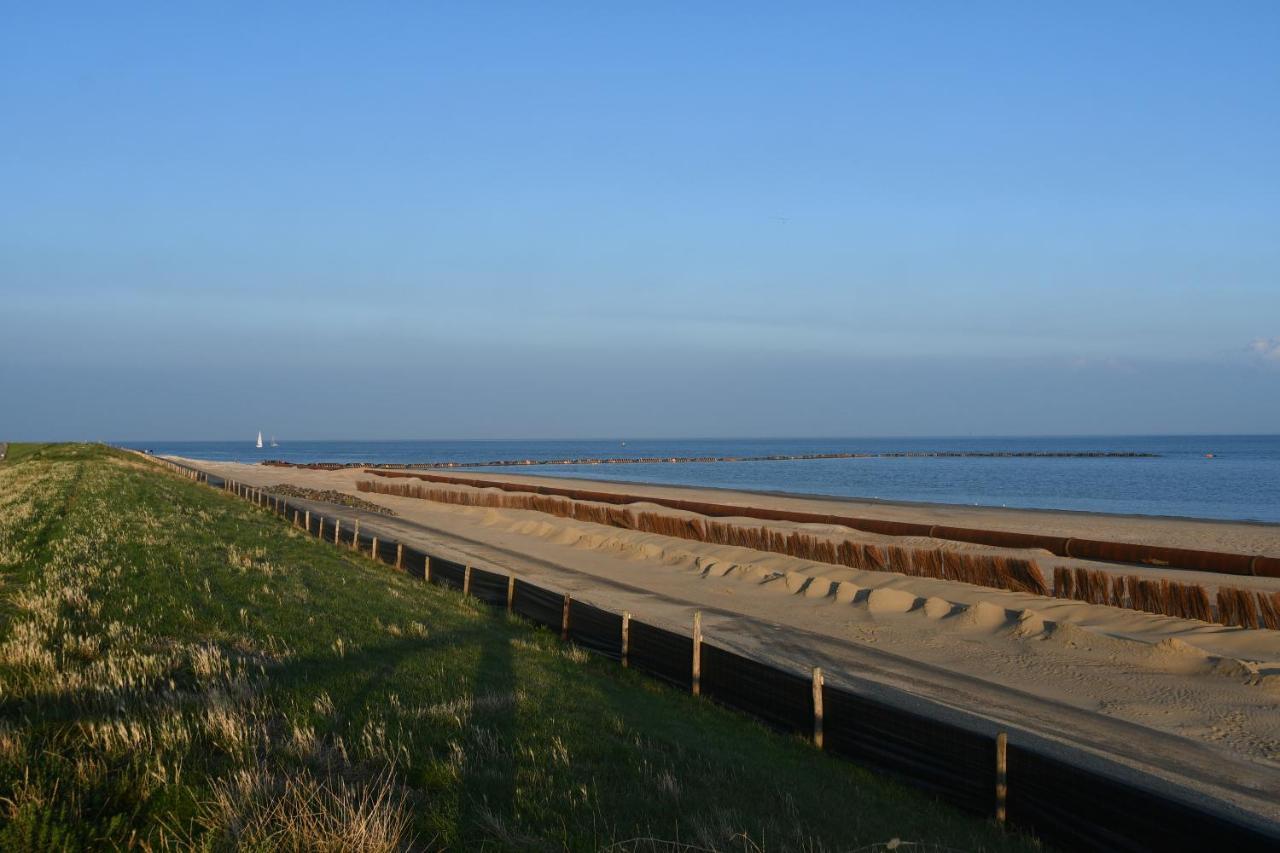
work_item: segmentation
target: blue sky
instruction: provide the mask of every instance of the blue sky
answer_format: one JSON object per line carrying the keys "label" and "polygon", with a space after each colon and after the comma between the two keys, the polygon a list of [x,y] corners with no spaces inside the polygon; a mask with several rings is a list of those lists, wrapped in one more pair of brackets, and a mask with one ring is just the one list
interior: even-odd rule
{"label": "blue sky", "polygon": [[1280,4],[1266,3],[891,3],[729,4],[9,4],[0,17],[0,421],[3,438],[224,438],[264,429],[293,438],[1030,434],[1280,432]]}

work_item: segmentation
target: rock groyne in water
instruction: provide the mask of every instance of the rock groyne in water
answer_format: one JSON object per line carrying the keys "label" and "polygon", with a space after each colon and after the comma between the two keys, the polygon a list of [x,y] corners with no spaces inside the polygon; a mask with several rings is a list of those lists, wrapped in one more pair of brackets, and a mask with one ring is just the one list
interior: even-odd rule
{"label": "rock groyne in water", "polygon": [[297,463],[280,460],[266,460],[262,464],[270,466],[331,470],[347,468],[384,468],[428,470],[470,468],[587,465],[716,463],[888,458],[1157,458],[1160,454],[1144,452],[1058,451],[903,451],[899,452],[863,453],[784,454],[752,456],[621,457],[501,460],[464,462],[450,461],[415,463],[331,463],[325,462]]}

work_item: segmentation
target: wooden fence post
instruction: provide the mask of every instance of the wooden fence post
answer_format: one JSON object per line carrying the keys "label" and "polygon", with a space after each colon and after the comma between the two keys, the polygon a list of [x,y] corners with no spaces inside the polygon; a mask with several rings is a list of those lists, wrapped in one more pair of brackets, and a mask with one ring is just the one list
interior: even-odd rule
{"label": "wooden fence post", "polygon": [[691,691],[693,695],[700,695],[701,657],[702,632],[701,619],[701,611],[694,613],[692,639],[692,650]]}
{"label": "wooden fence post", "polygon": [[395,566],[396,570],[403,570],[403,555],[404,547],[402,543],[398,543],[397,546],[397,550]]}
{"label": "wooden fence post", "polygon": [[295,528],[299,525],[299,512],[295,509],[293,513],[293,524]]}
{"label": "wooden fence post", "polygon": [[431,557],[428,555],[424,555],[424,583],[431,583]]}
{"label": "wooden fence post", "polygon": [[514,575],[508,575],[507,596],[507,610],[508,614],[513,613],[514,598],[515,592],[515,579]]}
{"label": "wooden fence post", "polygon": [[379,563],[378,538],[376,535],[372,537],[370,558]]}
{"label": "wooden fence post", "polygon": [[463,596],[467,596],[470,594],[470,590],[472,573],[472,566],[466,565],[464,569]]}
{"label": "wooden fence post", "polygon": [[335,518],[335,522],[334,537],[333,541],[335,545],[339,545],[340,523],[340,518]]}
{"label": "wooden fence post", "polygon": [[323,528],[324,518],[322,515],[317,517],[317,539],[323,539]]}
{"label": "wooden fence post", "polygon": [[566,593],[563,600],[562,613],[562,624],[561,641],[567,641],[569,637],[570,617],[570,608],[571,596]]}
{"label": "wooden fence post", "polygon": [[995,816],[997,823],[1002,825],[1006,822],[1007,808],[1007,733],[999,732],[996,739],[996,776],[995,799]]}
{"label": "wooden fence post", "polygon": [[622,615],[621,628],[621,666],[625,668],[629,667],[629,640],[631,614],[625,610]]}
{"label": "wooden fence post", "polygon": [[354,522],[353,541],[352,550],[358,552],[359,548],[359,541],[360,523],[358,519]]}
{"label": "wooden fence post", "polygon": [[814,712],[813,731],[813,739],[815,747],[822,749],[824,744],[823,723],[823,673],[821,667],[814,667],[812,673],[812,691]]}

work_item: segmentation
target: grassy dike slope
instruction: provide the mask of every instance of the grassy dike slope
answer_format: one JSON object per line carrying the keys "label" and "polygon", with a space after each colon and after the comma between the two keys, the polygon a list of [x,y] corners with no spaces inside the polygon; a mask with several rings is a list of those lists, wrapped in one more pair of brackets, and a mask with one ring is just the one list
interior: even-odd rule
{"label": "grassy dike slope", "polygon": [[420,849],[854,849],[895,839],[969,850],[1026,849],[1029,843],[753,723],[559,643],[558,639],[449,591],[428,587],[378,564],[305,537],[269,514],[115,451],[88,445],[13,445],[0,473],[0,842],[6,849],[149,848]]}

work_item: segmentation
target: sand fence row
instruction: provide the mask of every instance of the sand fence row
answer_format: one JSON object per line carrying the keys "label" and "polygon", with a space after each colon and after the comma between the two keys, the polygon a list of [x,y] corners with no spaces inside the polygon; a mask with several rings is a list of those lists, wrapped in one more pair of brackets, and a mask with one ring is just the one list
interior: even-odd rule
{"label": "sand fence row", "polygon": [[1207,590],[1201,585],[1164,579],[1152,580],[1081,568],[1056,567],[1051,589],[1036,561],[1018,556],[868,543],[850,537],[840,538],[725,521],[684,513],[666,513],[540,494],[410,483],[402,480],[357,481],[359,491],[472,507],[531,510],[563,518],[705,543],[741,547],[850,568],[967,583],[990,588],[1056,597],[1247,628],[1280,629],[1280,594],[1224,587],[1219,590],[1216,610],[1211,606]]}

